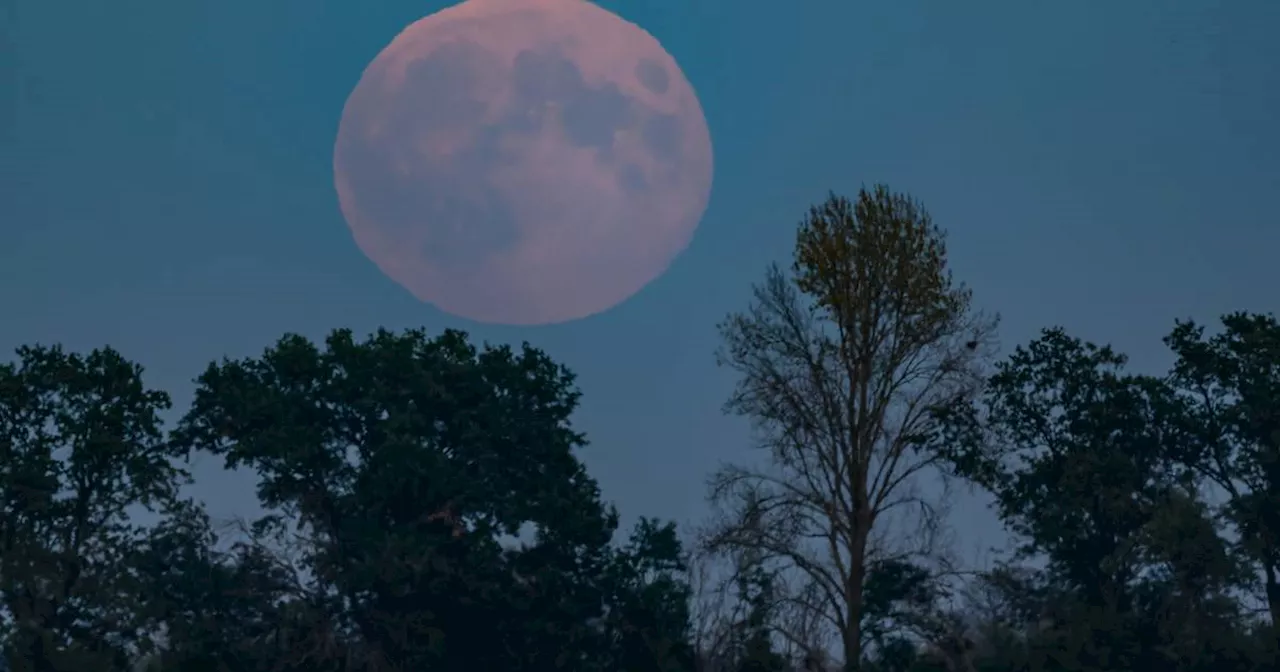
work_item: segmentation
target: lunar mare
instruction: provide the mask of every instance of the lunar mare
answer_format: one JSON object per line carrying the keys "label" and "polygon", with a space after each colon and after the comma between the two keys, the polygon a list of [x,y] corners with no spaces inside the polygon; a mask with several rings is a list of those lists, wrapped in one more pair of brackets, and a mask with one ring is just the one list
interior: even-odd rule
{"label": "lunar mare", "polygon": [[453,314],[485,322],[517,324],[561,323],[603,311],[625,300],[663,272],[688,243],[707,205],[712,177],[711,142],[700,104],[674,59],[646,31],[584,0],[469,0],[415,22],[394,39],[366,69],[344,107],[334,151],[334,174],[340,207],[358,246],[384,273],[418,298]]}

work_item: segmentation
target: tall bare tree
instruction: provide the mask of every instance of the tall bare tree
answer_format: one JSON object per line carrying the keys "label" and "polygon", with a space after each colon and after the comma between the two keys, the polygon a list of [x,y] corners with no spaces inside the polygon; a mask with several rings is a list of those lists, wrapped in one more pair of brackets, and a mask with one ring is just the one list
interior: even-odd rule
{"label": "tall bare tree", "polygon": [[[939,460],[923,448],[934,429],[930,410],[976,393],[992,351],[996,321],[972,309],[970,291],[950,278],[944,234],[917,201],[881,186],[859,192],[856,202],[833,194],[822,205],[813,207],[799,225],[790,273],[773,265],[746,312],[731,315],[719,326],[724,343],[717,360],[741,376],[725,412],[750,418],[758,444],[769,458],[758,464],[725,466],[711,478],[709,497],[722,515],[706,540],[707,548],[732,553],[752,546],[805,585],[786,599],[820,619],[838,636],[849,669],[861,663],[864,645],[864,619],[883,619],[864,598],[864,587],[881,568],[900,575],[921,549],[892,545],[872,528],[892,513],[909,511],[929,532],[936,530],[938,512],[918,490],[919,481]],[[897,601],[911,601],[912,586],[903,585]]]}

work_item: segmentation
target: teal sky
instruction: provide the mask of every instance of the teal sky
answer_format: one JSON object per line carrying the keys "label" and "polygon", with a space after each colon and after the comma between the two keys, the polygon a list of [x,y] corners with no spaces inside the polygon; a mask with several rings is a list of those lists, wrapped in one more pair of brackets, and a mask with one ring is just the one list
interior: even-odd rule
{"label": "teal sky", "polygon": [[[577,371],[585,397],[578,421],[594,443],[584,456],[605,492],[625,513],[694,521],[704,513],[702,479],[722,460],[748,454],[745,424],[719,415],[733,378],[714,366],[715,322],[744,303],[769,261],[786,259],[797,219],[831,189],[851,196],[863,183],[883,182],[919,197],[949,232],[954,269],[982,307],[1002,314],[1006,349],[1057,323],[1083,337],[1112,342],[1146,369],[1167,362],[1158,340],[1179,316],[1210,320],[1229,310],[1278,311],[1280,225],[1274,203],[1280,184],[1280,4],[1272,0],[1144,0],[1029,3],[1022,0],[857,2],[849,0],[617,0],[602,4],[653,33],[678,61],[700,96],[715,147],[716,172],[709,210],[689,248],[660,279],[614,310],[552,327],[497,327],[465,322],[423,304],[381,274],[358,250],[341,218],[332,185],[331,152],[342,104],[366,64],[403,26],[444,4],[388,0],[225,0],[221,2],[0,0],[0,351],[39,340],[85,349],[108,343],[147,366],[149,382],[172,391],[180,409],[189,400],[192,379],[215,357],[253,355],[288,330],[318,338],[334,327],[459,327],[494,343],[530,341]],[[252,482],[207,458],[198,465],[199,494],[217,516],[253,512]],[[966,545],[997,542],[988,515],[968,501],[955,521]]]}

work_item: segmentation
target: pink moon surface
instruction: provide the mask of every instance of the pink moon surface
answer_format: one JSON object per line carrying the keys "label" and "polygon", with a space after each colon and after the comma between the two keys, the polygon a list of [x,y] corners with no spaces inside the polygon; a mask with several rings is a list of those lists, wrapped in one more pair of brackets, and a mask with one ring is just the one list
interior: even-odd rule
{"label": "pink moon surface", "polygon": [[420,299],[453,314],[481,322],[526,325],[565,322],[598,313],[621,303],[664,272],[688,244],[707,205],[712,181],[712,146],[702,110],[693,89],[674,60],[648,32],[585,0],[468,0],[411,23],[367,67],[343,108],[334,154],[334,176],[341,210],[359,248],[389,277]]}

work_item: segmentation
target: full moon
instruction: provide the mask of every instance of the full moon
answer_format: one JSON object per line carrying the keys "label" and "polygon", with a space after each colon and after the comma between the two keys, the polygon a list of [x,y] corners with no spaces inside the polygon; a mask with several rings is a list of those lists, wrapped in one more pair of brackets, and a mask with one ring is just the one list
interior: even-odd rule
{"label": "full moon", "polygon": [[468,0],[411,23],[367,67],[343,108],[333,159],[339,206],[359,248],[389,277],[420,299],[452,314],[483,322],[526,325],[565,322],[601,312],[621,303],[664,272],[689,242],[708,202],[712,178],[712,151],[708,129],[696,94],[674,60],[648,32],[585,0]]}

